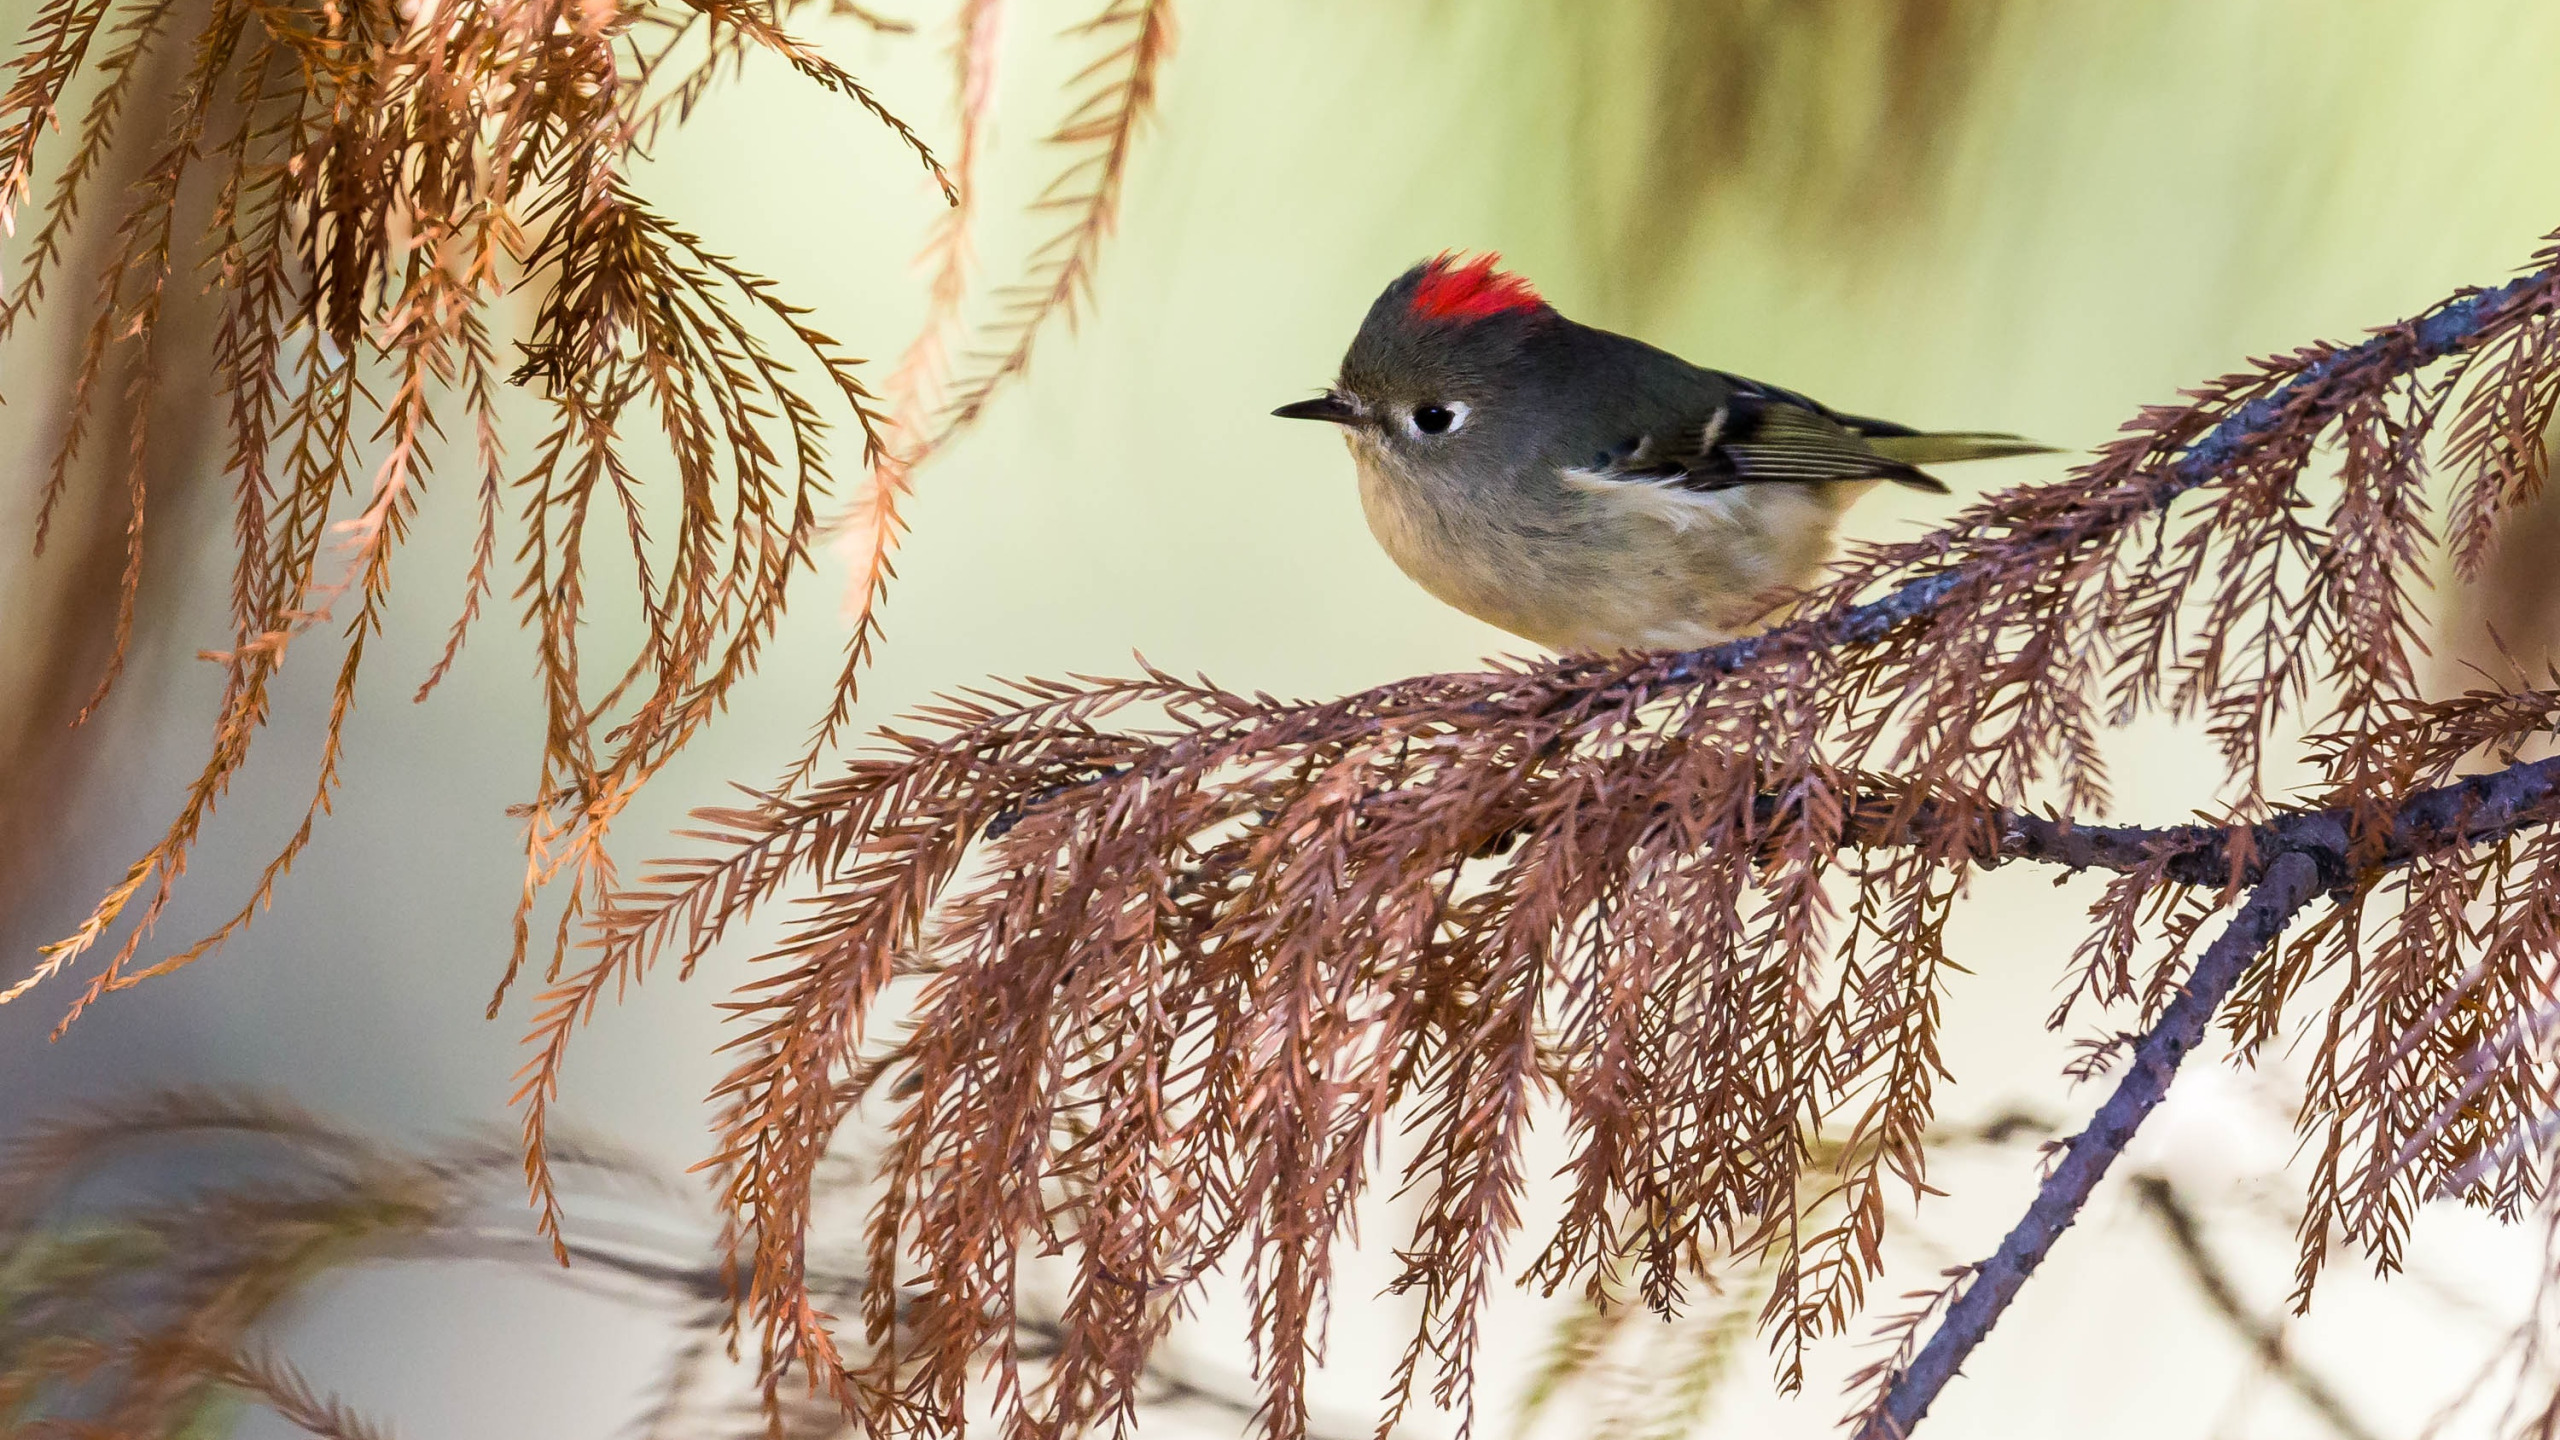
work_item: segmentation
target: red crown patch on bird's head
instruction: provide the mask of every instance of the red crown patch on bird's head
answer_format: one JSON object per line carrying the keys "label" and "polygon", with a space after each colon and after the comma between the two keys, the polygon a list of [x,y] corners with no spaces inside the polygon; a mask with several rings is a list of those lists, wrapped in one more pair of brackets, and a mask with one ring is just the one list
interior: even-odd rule
{"label": "red crown patch on bird's head", "polygon": [[1526,279],[1497,270],[1499,255],[1489,252],[1470,262],[1455,252],[1444,252],[1427,263],[1410,303],[1410,313],[1422,319],[1465,321],[1487,318],[1505,313],[1542,311],[1548,307]]}

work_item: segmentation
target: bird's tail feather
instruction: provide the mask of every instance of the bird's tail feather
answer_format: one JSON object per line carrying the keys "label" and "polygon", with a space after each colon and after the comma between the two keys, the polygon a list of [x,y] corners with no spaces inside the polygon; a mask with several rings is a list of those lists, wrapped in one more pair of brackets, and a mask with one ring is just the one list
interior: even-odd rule
{"label": "bird's tail feather", "polygon": [[1933,464],[2056,452],[2056,448],[2013,435],[1982,432],[1947,432],[1897,436],[1869,436],[1865,442],[1871,450],[1885,458],[1911,465]]}

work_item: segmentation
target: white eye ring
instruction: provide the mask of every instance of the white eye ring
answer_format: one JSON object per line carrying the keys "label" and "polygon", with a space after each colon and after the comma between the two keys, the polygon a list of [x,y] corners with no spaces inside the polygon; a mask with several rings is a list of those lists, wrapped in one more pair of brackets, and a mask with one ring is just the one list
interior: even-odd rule
{"label": "white eye ring", "polygon": [[[1463,428],[1470,414],[1470,408],[1461,400],[1427,402],[1413,407],[1404,416],[1405,428],[1417,439],[1428,439],[1444,437]],[[1425,425],[1426,414],[1435,420],[1447,417],[1434,428]]]}

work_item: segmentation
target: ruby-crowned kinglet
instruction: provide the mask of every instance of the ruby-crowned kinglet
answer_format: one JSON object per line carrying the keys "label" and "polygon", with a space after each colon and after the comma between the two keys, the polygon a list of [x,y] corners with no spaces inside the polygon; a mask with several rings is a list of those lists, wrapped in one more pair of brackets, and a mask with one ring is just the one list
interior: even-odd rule
{"label": "ruby-crowned kinglet", "polygon": [[1468,263],[1446,253],[1399,276],[1372,305],[1328,393],[1272,412],[1344,427],[1370,528],[1397,565],[1438,598],[1478,618],[1560,652],[1701,646],[1749,631],[1820,571],[1840,512],[1880,480],[1946,493],[1919,465],[2042,452],[2051,448],[2001,433],[1932,433],[1834,411],[1800,394],[1691,364],[1642,342],[1566,319],[1489,255]]}

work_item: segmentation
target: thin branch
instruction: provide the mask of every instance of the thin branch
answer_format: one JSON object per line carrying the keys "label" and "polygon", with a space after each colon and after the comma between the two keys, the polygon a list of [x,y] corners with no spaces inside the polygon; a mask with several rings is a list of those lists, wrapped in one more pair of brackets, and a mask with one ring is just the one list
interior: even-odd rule
{"label": "thin branch", "polygon": [[2145,1119],[2165,1096],[2182,1060],[2200,1043],[2214,1014],[2256,957],[2270,945],[2294,916],[2322,890],[2320,868],[2308,855],[2289,853],[2275,860],[2223,934],[2205,952],[2181,991],[2135,1047],[2127,1074],[2085,1131],[2073,1138],[2026,1213],[1950,1308],[1946,1319],[1909,1368],[1897,1376],[1879,1408],[1859,1431],[1861,1440],[1891,1440],[1909,1433],[2061,1236]]}
{"label": "thin branch", "polygon": [[[2416,371],[2459,350],[2504,319],[2510,303],[2539,299],[2553,281],[2551,271],[2538,271],[2493,288],[2455,296],[2410,322],[2381,329],[2366,341],[2323,357],[2271,392],[2245,404],[2187,447],[2137,508],[2158,510],[2257,452],[2272,437],[2301,427],[2306,409],[2323,422],[2341,408],[2328,393],[2332,381],[2367,365],[2384,364],[2401,373]],[[1788,648],[1867,644],[1934,612],[1976,575],[1972,566],[1941,571],[1904,583],[1875,601],[1830,611],[1814,611],[1759,633],[1690,652],[1658,678],[1665,688],[1734,674]],[[1594,660],[1588,669],[1604,669],[1607,661]]]}
{"label": "thin branch", "polygon": [[[2320,866],[2325,888],[2338,888],[2363,871],[2389,869],[2454,845],[2495,838],[2560,815],[2560,756],[2511,766],[2413,793],[2390,814],[2391,826],[2356,843],[2357,809],[2347,806],[2285,812],[2253,825],[2085,825],[2064,817],[1980,806],[1954,811],[1978,827],[1983,842],[1966,848],[1985,868],[2019,861],[2124,874],[2157,864],[2165,881],[2186,886],[2247,886],[2261,881],[2277,856],[2308,855]],[[1858,796],[1837,839],[1840,848],[1880,849],[1944,841],[1951,806],[1872,788]],[[997,840],[1041,806],[1078,787],[1122,773],[1116,767],[1088,780],[1051,786],[1027,803],[997,812],[981,829],[984,838]],[[1764,793],[1755,804],[1757,822],[1765,825],[1777,818],[1782,802]]]}
{"label": "thin branch", "polygon": [[[2354,844],[2355,808],[2345,806],[2285,813],[2253,826],[2081,826],[2062,818],[1993,810],[1984,822],[1995,831],[1997,861],[2017,860],[2128,873],[2167,857],[2164,878],[2179,885],[2257,884],[2280,855],[2307,855],[2319,863],[2327,889],[2346,883],[2359,870],[2393,867],[2451,845],[2504,835],[2560,809],[2560,758],[2514,765],[2415,793],[2392,812],[2389,831],[2370,837],[2361,853]],[[1930,833],[1934,805],[1923,804],[1912,822],[1894,823],[1890,799],[1864,801],[1844,834],[1844,843],[1865,846],[1909,844]],[[2233,837],[2243,831],[2250,837],[2235,865]]]}

